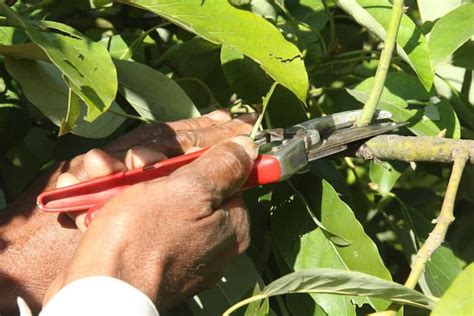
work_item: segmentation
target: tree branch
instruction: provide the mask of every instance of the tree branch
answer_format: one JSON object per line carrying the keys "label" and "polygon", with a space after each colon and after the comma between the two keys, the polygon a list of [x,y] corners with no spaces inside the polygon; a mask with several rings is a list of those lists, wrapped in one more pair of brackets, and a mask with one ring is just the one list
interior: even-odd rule
{"label": "tree branch", "polygon": [[415,161],[425,161],[449,163],[454,161],[456,153],[461,152],[466,152],[468,156],[467,160],[474,165],[474,140],[459,140],[425,136],[417,137],[393,135],[381,135],[371,139],[357,149],[356,156],[366,159],[395,160],[408,162]]}
{"label": "tree branch", "polygon": [[404,12],[404,0],[394,0],[390,21],[388,26],[385,40],[378,67],[376,72],[373,86],[371,90],[367,101],[364,105],[362,114],[356,122],[356,126],[362,126],[370,123],[375,112],[381,96],[387,75],[389,69],[394,48],[396,44],[396,40],[401,19]]}
{"label": "tree branch", "polygon": [[[426,267],[426,263],[435,251],[440,247],[444,240],[449,226],[454,220],[454,207],[456,196],[465,164],[472,155],[464,149],[458,149],[453,152],[453,157],[454,163],[445,196],[439,216],[435,221],[436,225],[423,245],[418,252],[413,262],[411,271],[404,285],[409,288],[414,289]],[[400,305],[392,303],[386,312],[378,313],[379,316],[395,316],[400,307]]]}

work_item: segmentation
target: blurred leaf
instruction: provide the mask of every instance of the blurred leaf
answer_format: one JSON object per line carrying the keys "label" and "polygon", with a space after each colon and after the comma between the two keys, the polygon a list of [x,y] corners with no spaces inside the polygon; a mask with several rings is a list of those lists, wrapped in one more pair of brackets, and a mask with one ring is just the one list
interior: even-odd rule
{"label": "blurred leaf", "polygon": [[431,309],[436,305],[433,300],[419,292],[405,287],[397,283],[389,281],[370,275],[364,273],[338,270],[325,268],[327,269],[309,269],[291,273],[280,278],[274,281],[265,287],[261,293],[253,297],[256,300],[278,295],[300,293],[328,293],[341,295],[364,296],[392,301],[404,305],[405,304],[427,309]]}
{"label": "blurred leaf", "polygon": [[289,4],[287,5],[290,12],[297,21],[305,22],[306,23],[316,30],[321,31],[326,24],[328,20],[328,16],[324,8],[323,0],[299,0],[298,3],[293,5]]}
{"label": "blurred leaf", "polygon": [[114,60],[118,73],[119,85],[119,91],[142,117],[148,120],[155,121],[170,121],[199,116],[200,114],[190,99],[177,83],[158,71],[143,64],[131,61],[119,60]]}
{"label": "blurred leaf", "polygon": [[[25,95],[29,101],[39,108],[42,113],[52,121],[55,125],[60,126],[67,113],[68,97],[68,87],[61,77],[61,72],[52,64],[40,61],[20,60],[9,58],[5,58],[5,64],[8,71],[20,84]],[[81,105],[81,113],[71,133],[90,138],[102,138],[111,134],[125,121],[125,117],[119,115],[125,112],[113,101],[111,108],[92,123],[90,123],[84,120],[85,112],[85,106]]]}
{"label": "blurred leaf", "polygon": [[474,42],[473,40],[469,40],[462,46],[453,53],[452,60],[452,64],[455,66],[465,68],[470,70],[474,70],[474,58],[472,58],[474,55]]}
{"label": "blurred leaf", "polygon": [[[273,194],[272,201],[275,206],[275,212],[272,218],[272,236],[277,247],[288,265],[296,271],[311,268],[335,268],[350,271],[360,271],[390,280],[390,275],[383,263],[376,247],[372,240],[368,237],[348,206],[340,200],[335,190],[325,180],[320,180],[313,175],[307,174],[294,179],[299,189],[305,196],[314,212],[324,225],[334,232],[352,242],[348,246],[340,247],[332,243],[321,229],[317,228],[308,215],[300,201],[293,196],[291,191],[282,184],[278,185]],[[369,299],[356,298],[320,294],[311,296],[329,315],[356,315],[351,299],[359,303],[369,303],[378,310],[383,310],[387,304]]]}
{"label": "blurred leaf", "polygon": [[[417,0],[418,8],[423,23],[429,21],[433,22],[447,13],[463,4],[466,0],[460,0],[438,1],[437,0],[436,5],[433,5],[433,0]],[[472,0],[467,0],[468,2]]]}
{"label": "blurred leaf", "polygon": [[458,315],[470,315],[474,310],[474,302],[473,298],[474,288],[474,265],[472,262],[467,268],[462,271],[454,281],[438,303],[436,305],[431,314],[433,316]]}
{"label": "blurred leaf", "polygon": [[5,192],[7,197],[12,200],[19,196],[25,189],[37,176],[42,166],[51,160],[55,144],[52,140],[50,132],[39,128],[33,127],[24,139],[13,147],[5,154],[5,158],[0,163],[0,170]]}
{"label": "blurred leaf", "polygon": [[[392,113],[392,119],[397,122],[409,122],[408,128],[415,134],[419,136],[436,136],[445,128],[447,137],[456,138],[460,138],[460,125],[457,116],[448,102],[443,101],[427,106],[409,106],[409,102],[414,100],[427,102],[434,95],[425,91],[420,83],[416,78],[404,73],[389,73],[386,80],[385,85],[378,107]],[[360,102],[365,103],[373,85],[374,77],[367,79],[353,87],[347,90],[350,94]]]}
{"label": "blurred leaf", "polygon": [[108,6],[111,6],[113,4],[113,0],[89,0],[90,4],[91,4],[91,8],[95,9],[96,8],[100,8]]}
{"label": "blurred leaf", "polygon": [[6,46],[24,43],[28,38],[26,34],[22,29],[14,27],[3,26],[1,27],[0,28],[0,48],[3,48],[4,44]]}
{"label": "blurred leaf", "polygon": [[[270,23],[254,14],[234,7],[226,1],[216,0],[207,0],[203,2],[183,2],[177,3],[172,0],[161,1],[153,0],[120,0],[120,2],[148,10],[160,15],[178,25],[197,34],[208,41],[218,44],[226,44],[234,47],[253,59],[276,81],[289,89],[301,100],[305,103],[308,86],[308,78],[300,52],[294,45],[284,39],[281,33]],[[252,44],[258,42],[257,46]]]}
{"label": "blurred leaf", "polygon": [[371,161],[370,170],[369,174],[371,182],[376,185],[375,189],[383,195],[388,194],[392,190],[398,179],[401,175],[401,172],[397,169],[390,163],[382,161]]}
{"label": "blurred leaf", "polygon": [[166,66],[173,70],[173,77],[192,99],[196,106],[200,108],[205,108],[211,105],[215,105],[216,100],[223,105],[227,104],[232,93],[224,77],[220,64],[219,53],[220,55],[220,47],[204,40],[197,37],[173,46],[164,53],[160,59],[161,64],[166,62]]}
{"label": "blurred leaf", "polygon": [[468,3],[450,12],[438,20],[431,31],[429,43],[430,54],[432,65],[435,66],[441,62],[445,61],[451,54],[474,35],[474,24],[472,19],[474,15],[474,3]]}
{"label": "blurred leaf", "polygon": [[[268,299],[263,299],[263,301],[256,301],[249,304],[246,309],[245,312],[244,316],[265,316],[269,315],[270,310],[269,301]],[[253,296],[260,294],[261,292],[260,286],[257,284],[254,289],[252,295]]]}
{"label": "blurred leaf", "polygon": [[[430,54],[427,41],[414,22],[405,14],[402,18],[397,38],[397,51],[400,56],[411,65],[417,74],[426,90],[430,91],[434,78],[434,73],[429,59],[427,58]],[[390,19],[392,6],[388,0],[338,0],[337,2],[340,7],[349,14],[360,24],[365,27],[381,39],[384,39],[386,35],[386,30]]]}
{"label": "blurred leaf", "polygon": [[193,311],[194,316],[215,316],[220,315],[233,304],[239,301],[255,287],[255,284],[264,284],[253,263],[247,255],[242,255],[237,258],[226,270],[223,276],[216,286],[197,295],[193,299],[188,301],[188,303]]}
{"label": "blurred leaf", "polygon": [[20,105],[20,101],[17,94],[9,89],[0,94],[0,153],[4,152],[7,147],[14,144],[26,135],[31,124],[28,114]]}
{"label": "blurred leaf", "polygon": [[13,23],[23,28],[33,42],[43,49],[52,63],[57,66],[68,80],[69,85],[74,92],[81,97],[88,107],[87,112],[87,121],[93,121],[102,113],[106,111],[114,99],[117,91],[117,77],[115,68],[107,51],[100,43],[95,43],[67,25],[50,21],[31,21],[23,18],[5,4],[1,3],[0,8],[4,15]]}

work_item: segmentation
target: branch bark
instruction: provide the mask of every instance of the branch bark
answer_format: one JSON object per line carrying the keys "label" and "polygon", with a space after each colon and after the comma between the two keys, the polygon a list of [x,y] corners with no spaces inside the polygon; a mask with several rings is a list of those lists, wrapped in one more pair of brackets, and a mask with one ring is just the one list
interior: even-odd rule
{"label": "branch bark", "polygon": [[368,159],[393,160],[410,162],[413,161],[424,161],[450,163],[454,161],[456,152],[466,152],[468,156],[467,161],[474,165],[474,140],[460,140],[423,136],[419,137],[392,135],[381,135],[371,139],[358,148],[356,152],[356,156],[361,158]]}

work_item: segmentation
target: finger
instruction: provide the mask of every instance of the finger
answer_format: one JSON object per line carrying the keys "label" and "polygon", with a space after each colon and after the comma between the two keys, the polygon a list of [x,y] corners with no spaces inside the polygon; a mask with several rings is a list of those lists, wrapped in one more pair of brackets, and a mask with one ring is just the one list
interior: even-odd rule
{"label": "finger", "polygon": [[[86,174],[89,179],[104,176],[114,173],[127,170],[126,166],[119,160],[113,157],[102,150],[98,149],[92,149],[85,155],[83,160],[84,168]],[[79,179],[83,181],[88,179]]]}
{"label": "finger", "polygon": [[179,131],[176,136],[177,142],[179,147],[177,151],[183,152],[192,147],[206,147],[211,146],[225,139],[238,135],[249,134],[253,127],[256,115],[252,113],[243,115],[231,121],[212,128],[207,128],[196,130]]}
{"label": "finger", "polygon": [[245,136],[238,136],[220,143],[210,149],[197,159],[173,173],[168,179],[173,184],[176,180],[176,185],[189,186],[189,190],[209,199],[214,207],[219,206],[223,200],[233,195],[243,184],[247,178],[252,168],[257,155],[257,148],[254,142]]}
{"label": "finger", "polygon": [[230,113],[227,109],[220,109],[210,113],[197,118],[187,119],[171,122],[165,123],[175,131],[191,129],[198,129],[212,127],[225,122],[229,121],[233,118]]}
{"label": "finger", "polygon": [[56,188],[60,188],[76,184],[80,182],[80,181],[77,177],[70,173],[66,172],[59,175],[57,180],[56,187]]}
{"label": "finger", "polygon": [[167,159],[167,156],[160,152],[152,150],[142,146],[138,146],[128,150],[125,157],[125,164],[128,169],[142,168],[146,166],[154,163],[159,161]]}
{"label": "finger", "polygon": [[128,150],[128,149],[138,145],[143,145],[151,139],[156,140],[156,142],[166,142],[175,138],[177,131],[183,130],[187,130],[213,127],[231,120],[231,116],[229,110],[217,110],[201,117],[166,123],[149,124],[140,126],[107,146],[107,150],[119,152]]}

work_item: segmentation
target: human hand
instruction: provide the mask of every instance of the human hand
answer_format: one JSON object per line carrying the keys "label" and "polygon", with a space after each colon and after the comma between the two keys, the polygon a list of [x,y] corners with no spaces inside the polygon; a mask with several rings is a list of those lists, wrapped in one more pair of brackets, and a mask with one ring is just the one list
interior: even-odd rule
{"label": "human hand", "polygon": [[[15,300],[18,295],[24,297],[34,312],[38,311],[47,289],[57,276],[69,263],[82,235],[78,230],[70,228],[77,226],[66,216],[58,216],[52,213],[41,212],[36,206],[36,197],[42,191],[54,189],[61,174],[68,173],[81,181],[88,180],[90,176],[84,169],[84,155],[80,155],[69,161],[61,163],[51,171],[41,177],[26,190],[24,194],[8,206],[0,215],[0,248],[0,264],[2,271],[0,278],[0,311],[16,310]],[[235,135],[249,133],[255,120],[251,114],[232,120],[229,112],[220,109],[208,115],[193,119],[167,123],[144,125],[135,129],[106,146],[103,151],[97,151],[92,155],[99,159],[97,173],[90,175],[95,177],[113,172],[116,165],[102,164],[100,157],[108,153],[120,160],[122,165],[131,166],[126,161],[127,151],[132,147],[133,157],[143,158],[141,145],[153,151],[154,158],[159,151],[168,157],[185,152],[193,147],[203,147],[212,145],[221,140]],[[139,168],[140,160],[132,160]],[[82,219],[77,219],[77,223],[82,223]],[[91,165],[96,163],[91,159]]]}
{"label": "human hand", "polygon": [[[83,277],[97,275],[106,275],[122,279],[146,293],[153,301],[156,297],[160,309],[166,308],[179,300],[215,283],[226,265],[237,255],[242,253],[249,245],[249,225],[247,213],[241,197],[234,195],[247,178],[257,154],[256,146],[247,137],[241,136],[221,143],[212,148],[195,161],[164,178],[132,186],[113,198],[103,206],[99,214],[84,235],[69,267],[48,291],[47,300],[64,285]],[[88,174],[93,176],[100,165],[87,162],[95,152],[87,154],[84,159],[85,169]],[[119,166],[121,162],[101,152],[102,165]],[[154,152],[143,152],[143,157],[153,158]]]}

